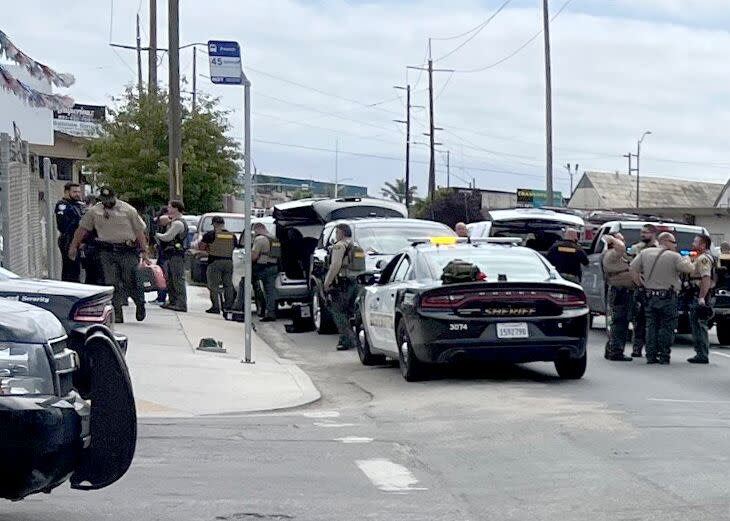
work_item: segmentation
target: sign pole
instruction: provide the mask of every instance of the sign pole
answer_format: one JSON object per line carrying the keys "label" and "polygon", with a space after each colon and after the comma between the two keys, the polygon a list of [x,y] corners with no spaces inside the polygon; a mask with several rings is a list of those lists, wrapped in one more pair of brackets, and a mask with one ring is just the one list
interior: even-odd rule
{"label": "sign pole", "polygon": [[244,294],[245,354],[244,363],[253,363],[251,357],[252,315],[251,311],[252,301],[252,259],[251,255],[252,235],[251,225],[252,201],[251,151],[251,125],[250,114],[251,98],[250,94],[251,84],[247,77],[242,73],[244,88],[244,167],[245,171],[244,184],[244,211],[245,215],[244,236],[245,253],[244,260]]}

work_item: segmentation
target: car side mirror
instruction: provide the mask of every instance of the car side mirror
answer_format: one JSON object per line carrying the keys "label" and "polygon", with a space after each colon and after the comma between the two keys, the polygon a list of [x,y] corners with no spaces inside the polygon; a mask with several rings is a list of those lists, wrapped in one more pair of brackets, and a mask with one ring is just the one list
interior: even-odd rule
{"label": "car side mirror", "polygon": [[552,280],[556,280],[560,279],[560,276],[556,269],[552,269],[550,270],[549,279]]}
{"label": "car side mirror", "polygon": [[377,261],[376,265],[376,269],[381,270],[383,270],[387,265],[388,263],[389,262],[384,259],[381,259]]}
{"label": "car side mirror", "polygon": [[369,286],[374,285],[376,284],[378,279],[377,278],[374,274],[363,274],[359,276],[358,277],[358,282],[362,285]]}

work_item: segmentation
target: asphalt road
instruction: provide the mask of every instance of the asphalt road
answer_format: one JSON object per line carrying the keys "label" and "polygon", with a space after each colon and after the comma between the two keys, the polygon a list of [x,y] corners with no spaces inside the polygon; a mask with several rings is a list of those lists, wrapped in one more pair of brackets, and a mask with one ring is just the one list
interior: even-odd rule
{"label": "asphalt road", "polygon": [[285,334],[280,323],[259,325],[259,331],[285,357],[297,360],[322,390],[323,400],[304,409],[269,414],[141,421],[137,456],[132,469],[119,484],[97,492],[81,493],[63,487],[49,496],[38,496],[0,506],[0,521],[115,520],[392,520],[726,520],[730,518],[728,461],[730,441],[730,351],[714,349],[709,366],[692,366],[684,361],[693,351],[686,342],[674,348],[672,366],[646,365],[643,358],[630,363],[609,362],[601,358],[605,336],[600,330],[591,333],[588,372],[581,381],[559,381],[551,364],[498,367],[478,367],[442,372],[432,381],[406,384],[395,365],[371,368],[361,366],[354,352],[335,352],[335,337],[311,333]]}

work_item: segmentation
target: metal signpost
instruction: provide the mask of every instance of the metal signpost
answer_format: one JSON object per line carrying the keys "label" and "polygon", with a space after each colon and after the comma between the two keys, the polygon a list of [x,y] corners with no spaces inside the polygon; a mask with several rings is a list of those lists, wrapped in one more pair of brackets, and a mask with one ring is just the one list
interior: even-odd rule
{"label": "metal signpost", "polygon": [[232,85],[243,85],[244,89],[244,193],[244,211],[245,215],[244,236],[245,253],[244,260],[244,298],[245,356],[243,362],[252,363],[251,354],[252,320],[251,315],[252,285],[251,281],[252,273],[251,250],[252,177],[251,172],[250,91],[251,84],[243,72],[239,42],[210,40],[208,44],[208,49],[211,81],[215,84]]}

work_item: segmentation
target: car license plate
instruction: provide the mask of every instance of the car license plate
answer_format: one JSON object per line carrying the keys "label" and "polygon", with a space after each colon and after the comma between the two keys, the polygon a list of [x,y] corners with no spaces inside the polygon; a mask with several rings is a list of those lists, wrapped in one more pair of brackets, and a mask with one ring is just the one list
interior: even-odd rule
{"label": "car license plate", "polygon": [[497,323],[497,337],[505,339],[528,338],[529,336],[528,327],[527,323]]}

